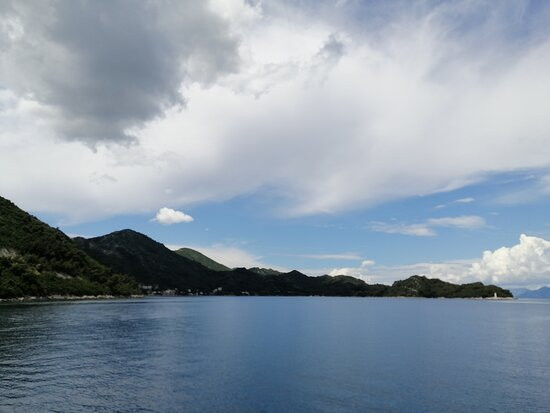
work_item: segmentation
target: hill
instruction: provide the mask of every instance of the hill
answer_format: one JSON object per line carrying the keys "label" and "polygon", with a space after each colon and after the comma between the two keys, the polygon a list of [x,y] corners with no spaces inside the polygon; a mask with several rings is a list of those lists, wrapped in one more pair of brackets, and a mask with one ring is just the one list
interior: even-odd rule
{"label": "hill", "polygon": [[126,228],[103,236],[87,239],[79,237],[73,239],[74,243],[86,253],[103,264],[118,272],[126,274],[134,278],[138,283],[151,286],[160,290],[173,289],[199,291],[211,291],[218,287],[216,281],[218,272],[210,269],[195,261],[177,253],[167,248],[162,244],[140,233]]}
{"label": "hill", "polygon": [[430,298],[440,297],[451,298],[493,297],[495,292],[499,298],[512,297],[511,292],[500,287],[492,285],[485,286],[483,283],[479,282],[459,285],[450,283],[437,279],[431,279],[424,276],[413,275],[405,280],[394,282],[391,288],[391,294],[397,296],[423,297]]}
{"label": "hill", "polygon": [[217,262],[210,258],[200,252],[190,248],[181,248],[175,251],[177,254],[194,261],[199,263],[209,269],[216,271],[228,271],[231,269]]}
{"label": "hill", "polygon": [[[315,295],[338,296],[398,296],[421,297],[492,297],[495,292],[501,297],[511,297],[510,292],[495,286],[485,286],[481,283],[457,285],[421,276],[414,276],[402,281],[397,281],[391,286],[378,284],[370,285],[359,279],[347,276],[332,276],[310,277],[297,271],[282,273],[274,270],[254,268],[253,269],[239,268],[227,271],[214,270],[189,257],[170,250],[163,245],[142,234],[127,229],[91,239],[77,238],[73,241],[88,254],[103,264],[132,277],[142,284],[151,285],[157,290],[176,289],[182,293],[225,294],[240,295],[244,294],[257,295]],[[208,263],[212,261],[206,256],[204,260]]]}
{"label": "hill", "polygon": [[125,229],[107,235],[89,239],[78,237],[73,240],[75,244],[93,258],[116,271],[129,275],[141,284],[151,286],[156,290],[176,289],[183,293],[223,294],[282,295],[369,295],[371,287],[361,281],[351,277],[309,277],[297,271],[286,273],[270,271],[262,275],[245,268],[223,271],[213,270],[172,250],[144,235],[129,229]]}
{"label": "hill", "polygon": [[138,292],[135,282],[128,277],[114,274],[112,270],[100,264],[75,246],[71,239],[57,229],[51,227],[19,208],[9,200],[0,197],[0,298],[8,298],[24,296],[73,295],[100,295],[104,294],[127,295]]}

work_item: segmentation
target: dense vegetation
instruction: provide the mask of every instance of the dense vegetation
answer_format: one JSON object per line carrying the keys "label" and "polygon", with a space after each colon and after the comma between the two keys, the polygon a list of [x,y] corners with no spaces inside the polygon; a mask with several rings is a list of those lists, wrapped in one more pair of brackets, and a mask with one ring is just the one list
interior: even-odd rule
{"label": "dense vegetation", "polygon": [[156,290],[176,289],[181,293],[193,293],[200,292],[207,294],[296,295],[356,296],[398,296],[421,297],[492,297],[495,292],[501,297],[511,297],[509,291],[493,286],[485,286],[481,283],[458,285],[420,276],[414,276],[389,286],[380,284],[370,285],[358,279],[347,276],[333,276],[309,277],[297,271],[282,273],[274,270],[257,268],[250,269],[240,268],[228,271],[221,271],[208,268],[190,258],[196,256],[203,262],[203,255],[190,254],[182,255],[168,249],[162,244],[155,241],[144,235],[131,230],[122,230],[103,236],[90,239],[78,238],[74,240],[86,253],[105,265],[135,278],[139,283],[153,286]]}
{"label": "dense vegetation", "polygon": [[39,296],[55,295],[96,295],[100,294],[127,295],[138,292],[136,283],[130,277],[112,273],[110,269],[98,263],[75,246],[72,240],[60,231],[51,227],[15,206],[12,202],[0,197],[0,298],[8,298],[28,295]]}
{"label": "dense vegetation", "polygon": [[149,285],[161,290],[172,289],[199,291],[210,291],[219,286],[215,281],[218,277],[218,272],[205,267],[199,263],[176,253],[148,237],[132,230],[121,230],[110,234],[94,238],[86,239],[78,237],[73,240],[77,246],[96,260],[118,272],[130,275],[140,284]]}
{"label": "dense vegetation", "polygon": [[205,267],[215,271],[228,271],[231,269],[224,265],[219,263],[199,252],[190,248],[181,248],[175,251],[177,254],[199,263]]}
{"label": "dense vegetation", "polygon": [[429,298],[442,297],[450,298],[491,297],[496,293],[498,297],[512,297],[511,291],[492,285],[486,286],[480,282],[458,285],[450,283],[437,279],[430,279],[424,276],[415,275],[404,280],[394,282],[391,288],[391,294],[396,296],[425,297]]}

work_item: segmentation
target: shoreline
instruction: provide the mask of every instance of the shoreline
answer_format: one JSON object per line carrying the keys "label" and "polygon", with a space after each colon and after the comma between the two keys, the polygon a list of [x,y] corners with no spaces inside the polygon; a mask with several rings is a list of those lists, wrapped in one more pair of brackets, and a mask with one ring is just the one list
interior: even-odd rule
{"label": "shoreline", "polygon": [[341,296],[319,295],[229,295],[149,295],[140,295],[122,296],[104,295],[92,296],[54,295],[43,297],[30,296],[11,298],[0,298],[0,304],[27,303],[52,302],[61,302],[84,301],[95,300],[99,301],[103,300],[124,299],[153,298],[197,297],[294,297],[311,298],[315,297],[338,298],[371,298],[384,299],[388,298],[409,299],[433,299],[464,300],[510,301],[518,299],[515,297],[428,297],[417,296],[419,297],[409,296]]}
{"label": "shoreline", "polygon": [[144,298],[144,295],[119,296],[107,295],[99,295],[95,296],[91,295],[80,296],[68,295],[52,295],[50,296],[41,297],[33,296],[29,296],[10,298],[0,298],[0,304],[5,303],[16,303],[39,302],[48,302],[71,301],[96,300],[126,299]]}

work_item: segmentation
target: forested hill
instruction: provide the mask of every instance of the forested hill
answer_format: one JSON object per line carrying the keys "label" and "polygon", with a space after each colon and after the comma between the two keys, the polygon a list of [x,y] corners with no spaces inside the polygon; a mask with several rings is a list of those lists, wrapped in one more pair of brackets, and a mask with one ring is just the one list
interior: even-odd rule
{"label": "forested hill", "polygon": [[200,252],[190,248],[181,248],[175,251],[175,252],[180,255],[187,258],[197,262],[210,269],[216,271],[229,271],[230,268],[222,264],[221,264],[206,256]]}
{"label": "forested hill", "polygon": [[218,287],[218,272],[210,269],[200,263],[179,254],[167,248],[162,244],[153,240],[145,235],[129,229],[125,229],[102,236],[88,239],[78,237],[73,240],[77,246],[103,264],[119,272],[130,275],[141,284],[156,286],[160,289],[173,289],[177,288],[184,292],[190,289],[194,291],[210,291]]}
{"label": "forested hill", "polygon": [[[133,277],[140,283],[149,285],[159,290],[168,289],[176,289],[181,293],[225,294],[280,295],[370,296],[446,297],[452,298],[465,297],[492,297],[496,292],[499,297],[511,297],[510,291],[494,286],[486,286],[481,283],[458,285],[420,276],[413,276],[405,280],[395,282],[392,286],[378,284],[370,285],[361,280],[347,276],[333,276],[310,277],[297,271],[284,273],[273,270],[254,268],[250,269],[242,268],[223,271],[218,264],[201,254],[182,254],[170,250],[163,245],[140,233],[127,229],[91,239],[75,238],[75,242],[88,254],[107,266]],[[205,267],[203,263],[216,264],[215,269]]]}
{"label": "forested hill", "polygon": [[0,197],[0,298],[27,296],[72,295],[100,295],[104,294],[125,295],[139,292],[136,283],[129,277],[115,274],[108,268],[94,260],[76,246],[73,241],[62,232],[49,226],[19,208],[9,200]]}

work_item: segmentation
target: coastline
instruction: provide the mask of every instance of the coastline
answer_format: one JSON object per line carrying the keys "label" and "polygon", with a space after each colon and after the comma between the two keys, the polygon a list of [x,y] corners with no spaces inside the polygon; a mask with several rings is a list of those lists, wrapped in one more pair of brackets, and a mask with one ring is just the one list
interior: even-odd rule
{"label": "coastline", "polygon": [[219,295],[215,294],[209,295],[136,295],[126,296],[100,295],[94,296],[92,295],[78,296],[53,295],[44,297],[30,296],[11,298],[0,298],[0,304],[24,303],[45,302],[64,302],[97,300],[130,299],[153,297],[157,298],[192,297],[307,297],[348,298],[370,298],[385,299],[389,298],[408,299],[437,299],[460,300],[476,300],[499,301],[504,301],[517,300],[517,297],[433,297],[411,296],[342,296],[338,295],[334,296],[330,295],[229,295]]}
{"label": "coastline", "polygon": [[38,302],[68,301],[95,300],[127,299],[142,298],[146,296],[142,295],[121,296],[105,295],[99,295],[95,296],[91,295],[80,296],[68,295],[52,295],[50,296],[40,297],[34,296],[30,296],[11,298],[0,298],[0,304],[7,303],[15,303]]}

